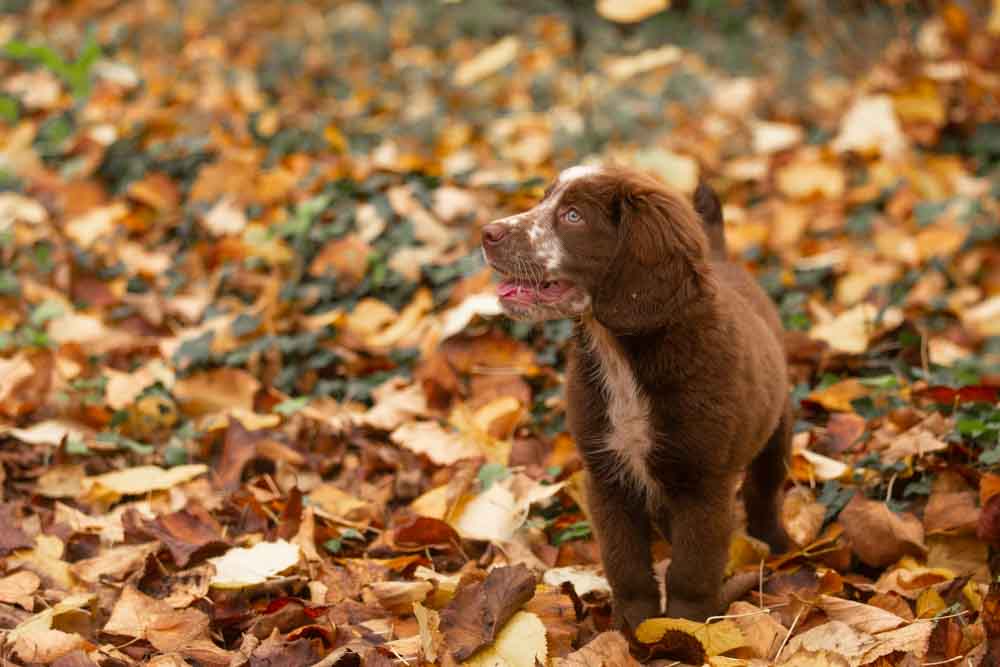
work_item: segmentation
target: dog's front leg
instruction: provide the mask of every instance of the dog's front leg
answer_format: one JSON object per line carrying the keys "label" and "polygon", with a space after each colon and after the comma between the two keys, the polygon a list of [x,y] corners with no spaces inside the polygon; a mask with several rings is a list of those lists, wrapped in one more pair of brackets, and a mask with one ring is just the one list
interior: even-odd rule
{"label": "dog's front leg", "polygon": [[591,474],[588,485],[588,502],[593,522],[593,529],[599,543],[604,571],[612,589],[613,618],[614,626],[619,629],[629,628],[634,630],[644,619],[660,615],[660,592],[653,573],[651,549],[652,527],[644,503],[615,482],[598,480]]}
{"label": "dog's front leg", "polygon": [[667,501],[671,516],[672,559],[667,573],[667,616],[702,621],[708,617],[721,613],[722,600],[721,593],[724,572],[733,528],[734,508],[734,481],[726,477],[697,480],[693,486],[685,485],[684,492],[671,495]]}

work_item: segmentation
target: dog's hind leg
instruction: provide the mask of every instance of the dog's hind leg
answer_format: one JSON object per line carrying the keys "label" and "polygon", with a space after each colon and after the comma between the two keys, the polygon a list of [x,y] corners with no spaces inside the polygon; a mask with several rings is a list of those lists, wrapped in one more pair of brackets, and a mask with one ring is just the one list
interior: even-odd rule
{"label": "dog's hind leg", "polygon": [[774,431],[763,449],[752,462],[748,470],[743,490],[748,522],[747,530],[750,535],[769,544],[773,553],[779,553],[787,550],[792,545],[781,522],[783,493],[782,488],[785,481],[791,452],[791,446],[793,418],[790,403]]}

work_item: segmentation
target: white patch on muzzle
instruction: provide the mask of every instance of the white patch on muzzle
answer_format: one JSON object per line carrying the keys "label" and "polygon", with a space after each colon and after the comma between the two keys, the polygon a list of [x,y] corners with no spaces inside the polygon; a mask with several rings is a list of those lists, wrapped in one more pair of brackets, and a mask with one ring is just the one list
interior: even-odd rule
{"label": "white patch on muzzle", "polygon": [[555,271],[561,266],[565,251],[555,229],[555,218],[557,206],[562,194],[571,183],[579,179],[600,173],[600,167],[584,165],[577,165],[566,169],[560,173],[552,192],[546,199],[529,212],[534,216],[534,221],[528,233],[537,261],[549,271]]}

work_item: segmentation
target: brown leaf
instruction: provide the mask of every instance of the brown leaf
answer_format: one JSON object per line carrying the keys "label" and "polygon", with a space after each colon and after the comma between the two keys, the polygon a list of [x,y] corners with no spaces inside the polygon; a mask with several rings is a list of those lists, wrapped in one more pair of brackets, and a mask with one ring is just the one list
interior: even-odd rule
{"label": "brown leaf", "polygon": [[391,541],[397,549],[409,551],[422,551],[428,547],[451,547],[459,544],[461,540],[455,530],[447,523],[438,519],[422,516],[418,516],[410,522],[395,529],[392,534]]}
{"label": "brown leaf", "polygon": [[41,583],[40,578],[32,572],[26,571],[20,571],[0,579],[0,602],[17,605],[30,612],[33,608],[34,602],[34,594],[38,589]]}
{"label": "brown leaf", "polygon": [[924,515],[924,526],[927,533],[969,534],[975,531],[979,523],[980,510],[977,506],[977,493],[966,486],[956,474],[941,473],[934,482]]}
{"label": "brown leaf", "polygon": [[35,542],[23,531],[19,527],[20,521],[16,514],[14,504],[0,504],[0,556],[5,556],[13,551],[31,547]]}
{"label": "brown leaf", "polygon": [[783,520],[788,535],[796,544],[804,547],[814,541],[818,535],[824,520],[826,509],[824,505],[816,501],[811,491],[803,486],[795,486],[786,494],[782,510]]}
{"label": "brown leaf", "polygon": [[831,619],[843,622],[857,630],[869,633],[877,633],[895,629],[904,624],[906,620],[888,611],[871,605],[832,596],[822,596],[818,604]]}
{"label": "brown leaf", "polygon": [[638,667],[639,663],[630,655],[628,642],[620,632],[608,631],[597,635],[583,647],[561,659],[555,660],[555,667]]}
{"label": "brown leaf", "polygon": [[353,288],[363,279],[368,268],[368,257],[372,252],[372,248],[356,235],[350,234],[340,239],[333,240],[324,245],[314,258],[309,267],[309,274],[316,277],[320,277],[329,274],[335,277],[338,281],[338,285],[343,284],[345,289]]}
{"label": "brown leaf", "polygon": [[197,552],[201,558],[223,552],[230,544],[222,537],[222,527],[204,508],[196,504],[191,504],[186,509],[159,517],[145,524],[144,530],[165,545],[170,552],[177,567],[186,567]]}
{"label": "brown leaf", "polygon": [[172,390],[173,395],[186,413],[197,416],[203,414],[237,408],[252,412],[254,397],[261,383],[247,371],[231,368],[221,368],[215,370],[199,372],[177,381]]}
{"label": "brown leaf", "polygon": [[318,647],[315,642],[303,638],[289,642],[281,638],[279,634],[275,632],[253,649],[248,658],[248,667],[303,667],[317,663],[322,656],[318,652]]}
{"label": "brown leaf", "polygon": [[441,611],[441,630],[452,655],[457,660],[464,660],[492,642],[501,628],[534,594],[536,582],[535,576],[523,565],[496,568],[481,582],[459,588],[451,602]]}
{"label": "brown leaf", "polygon": [[980,513],[976,529],[976,534],[979,540],[995,545],[1000,543],[1000,494],[993,494],[986,502]]}
{"label": "brown leaf", "polygon": [[767,659],[774,654],[787,633],[786,629],[772,614],[746,602],[735,602],[729,608],[727,613],[741,630],[747,646],[752,652],[755,657]]}
{"label": "brown leaf", "polygon": [[926,550],[923,527],[914,515],[907,513],[893,513],[885,503],[868,499],[859,493],[854,495],[840,515],[839,520],[855,554],[865,563],[874,567],[883,567],[898,561],[903,555],[922,555]]}
{"label": "brown leaf", "polygon": [[862,417],[854,413],[837,412],[831,415],[827,423],[825,435],[820,442],[821,453],[832,455],[838,454],[845,451],[858,442],[865,431],[868,422]]}

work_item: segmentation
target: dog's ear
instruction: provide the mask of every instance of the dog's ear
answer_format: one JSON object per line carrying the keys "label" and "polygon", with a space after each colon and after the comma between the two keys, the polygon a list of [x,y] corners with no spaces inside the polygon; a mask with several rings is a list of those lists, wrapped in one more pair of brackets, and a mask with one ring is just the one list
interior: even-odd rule
{"label": "dog's ear", "polygon": [[615,210],[618,218],[618,248],[593,301],[594,316],[601,324],[613,331],[623,333],[639,333],[665,327],[673,319],[685,316],[685,309],[703,295],[708,285],[708,240],[698,215],[687,200],[652,182],[622,179],[620,189],[617,193]]}

